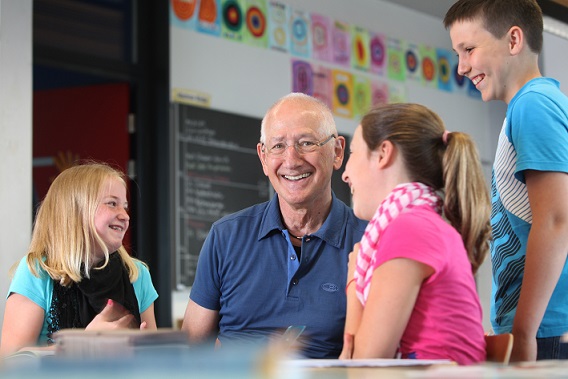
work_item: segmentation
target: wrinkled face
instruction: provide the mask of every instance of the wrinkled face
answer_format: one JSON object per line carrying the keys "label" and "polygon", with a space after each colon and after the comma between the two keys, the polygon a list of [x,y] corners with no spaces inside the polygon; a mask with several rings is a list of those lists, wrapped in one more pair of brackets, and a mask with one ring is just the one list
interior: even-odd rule
{"label": "wrinkled face", "polygon": [[[337,140],[344,137],[331,138],[327,143],[308,153],[301,153],[294,147],[296,144],[307,145],[327,140],[329,136],[322,128],[319,112],[307,103],[300,103],[289,101],[282,104],[268,116],[266,121],[265,138],[265,145],[259,144],[257,150],[264,171],[279,197],[280,202],[285,202],[292,208],[309,207],[321,199],[322,195],[331,196],[331,178],[333,170],[341,166],[343,155],[343,145]],[[283,148],[283,152],[277,155],[270,152],[275,146]]]}
{"label": "wrinkled face", "polygon": [[501,100],[508,103],[516,91],[509,79],[516,74],[509,66],[511,56],[509,48],[509,32],[501,39],[495,38],[483,25],[480,19],[469,21],[458,21],[450,27],[450,33],[453,49],[457,53],[459,61],[458,68],[458,73],[469,78],[480,92],[484,101]]}
{"label": "wrinkled face", "polygon": [[[128,203],[126,197],[126,189],[122,182],[115,178],[108,178],[103,185],[94,219],[96,231],[102,239],[110,252],[114,252],[122,245],[122,241],[129,226]],[[103,252],[97,252],[100,259]]]}
{"label": "wrinkled face", "polygon": [[360,218],[366,220],[371,219],[382,200],[380,186],[381,181],[378,166],[378,152],[374,151],[370,152],[362,136],[362,127],[358,126],[355,131],[350,146],[350,154],[342,178],[350,187],[352,195],[353,207],[355,215]]}

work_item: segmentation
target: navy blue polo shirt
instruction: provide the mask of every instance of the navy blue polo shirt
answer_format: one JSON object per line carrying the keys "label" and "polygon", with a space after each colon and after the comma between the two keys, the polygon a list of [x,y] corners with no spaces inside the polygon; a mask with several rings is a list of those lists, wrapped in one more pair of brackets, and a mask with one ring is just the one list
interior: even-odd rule
{"label": "navy blue polo shirt", "polygon": [[253,206],[223,218],[213,224],[200,253],[195,279],[190,295],[191,300],[205,308],[219,311],[219,340],[223,343],[241,339],[262,338],[283,332],[289,325],[305,325],[306,329],[301,338],[303,353],[307,358],[337,358],[342,348],[346,308],[345,287],[347,273],[348,257],[355,243],[360,241],[367,223],[355,217],[352,210],[333,195],[331,211],[321,228],[315,233],[304,236],[300,261],[290,242],[282,221],[277,196],[268,202]]}

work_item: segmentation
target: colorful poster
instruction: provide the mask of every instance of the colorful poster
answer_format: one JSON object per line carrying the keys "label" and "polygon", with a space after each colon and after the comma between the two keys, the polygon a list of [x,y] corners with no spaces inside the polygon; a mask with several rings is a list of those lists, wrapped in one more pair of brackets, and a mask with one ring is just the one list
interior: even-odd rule
{"label": "colorful poster", "polygon": [[358,26],[354,26],[351,28],[352,42],[351,66],[356,69],[367,72],[370,67],[370,39],[369,32],[364,28]]}
{"label": "colorful poster", "polygon": [[433,88],[437,88],[438,84],[437,79],[437,61],[436,50],[433,48],[425,46],[421,46],[420,50],[420,54],[422,58],[422,84],[427,87]]}
{"label": "colorful poster", "polygon": [[242,0],[221,0],[221,34],[223,38],[239,42],[243,40],[243,9],[244,9]]}
{"label": "colorful poster", "polygon": [[386,44],[386,38],[381,34],[375,33],[370,34],[370,72],[380,75],[384,75],[385,68],[386,64],[386,57],[387,53]]}
{"label": "colorful poster", "polygon": [[333,108],[333,101],[332,97],[333,89],[333,85],[332,74],[331,69],[321,66],[314,66],[313,69],[313,96],[317,98],[323,102],[331,109]]}
{"label": "colorful poster", "polygon": [[436,49],[437,56],[438,76],[438,88],[445,91],[449,92],[453,92],[452,62],[452,52],[446,49]]}
{"label": "colorful poster", "polygon": [[399,81],[405,81],[405,65],[403,55],[402,41],[397,39],[391,38],[387,38],[387,60],[388,64],[387,69],[387,74],[389,79]]}
{"label": "colorful poster", "polygon": [[330,18],[316,13],[312,13],[311,16],[312,40],[312,57],[315,59],[327,62],[333,62],[332,49],[332,38],[331,27],[332,23]]}
{"label": "colorful poster", "polygon": [[389,86],[387,82],[377,81],[372,81],[371,85],[372,97],[372,107],[380,104],[384,104],[389,102]]}
{"label": "colorful poster", "polygon": [[333,106],[332,110],[334,114],[342,117],[349,118],[353,118],[353,94],[352,75],[348,72],[337,70],[332,70],[333,86]]}
{"label": "colorful poster", "polygon": [[464,94],[467,90],[467,85],[466,81],[468,81],[468,79],[458,73],[458,59],[456,55],[452,53],[451,58],[451,62],[452,72],[451,72],[454,90],[458,92],[464,92]]}
{"label": "colorful poster", "polygon": [[200,32],[217,36],[220,36],[221,32],[221,7],[220,0],[200,0],[199,5],[199,9],[197,15],[197,25],[196,29]]}
{"label": "colorful poster", "polygon": [[389,87],[389,103],[403,103],[407,101],[406,91],[406,87],[400,84],[390,84]]}
{"label": "colorful poster", "polygon": [[371,82],[369,79],[355,75],[353,78],[353,117],[359,119],[371,109],[372,99],[372,95]]}
{"label": "colorful poster", "polygon": [[292,54],[300,57],[309,58],[311,51],[311,39],[309,15],[306,12],[294,9],[292,12],[290,23],[290,30],[291,40],[290,51]]}
{"label": "colorful poster", "polygon": [[333,58],[333,62],[341,66],[348,68],[350,67],[351,48],[350,29],[348,24],[340,21],[335,20],[332,25],[332,40]]}
{"label": "colorful poster", "polygon": [[269,33],[269,45],[271,49],[283,52],[289,52],[289,37],[288,28],[289,12],[290,8],[285,4],[275,1],[271,1],[268,6],[268,21]]}
{"label": "colorful poster", "polygon": [[421,81],[421,59],[419,50],[419,46],[413,43],[409,42],[405,44],[404,55],[406,71],[406,79],[414,81]]}
{"label": "colorful poster", "polygon": [[244,36],[243,40],[246,44],[258,47],[264,48],[268,47],[267,16],[267,8],[265,0],[244,0],[245,6],[245,14],[244,19],[245,21]]}
{"label": "colorful poster", "polygon": [[313,71],[311,66],[308,62],[300,60],[292,59],[292,92],[300,92],[312,96],[314,92],[313,79]]}
{"label": "colorful poster", "polygon": [[196,26],[196,9],[198,8],[199,0],[170,0],[170,24],[176,27],[194,30]]}

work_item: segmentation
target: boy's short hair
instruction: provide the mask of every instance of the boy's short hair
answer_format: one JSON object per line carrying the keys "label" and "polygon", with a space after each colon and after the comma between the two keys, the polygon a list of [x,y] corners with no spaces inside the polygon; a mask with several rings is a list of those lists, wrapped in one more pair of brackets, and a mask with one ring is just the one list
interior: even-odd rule
{"label": "boy's short hair", "polygon": [[518,26],[523,30],[526,40],[531,51],[537,54],[541,53],[543,42],[543,22],[542,11],[536,0],[459,0],[448,10],[444,18],[444,25],[446,29],[452,26],[455,22],[462,21],[471,21],[478,18],[482,20],[485,28],[488,31],[496,38],[502,38],[512,26]]}

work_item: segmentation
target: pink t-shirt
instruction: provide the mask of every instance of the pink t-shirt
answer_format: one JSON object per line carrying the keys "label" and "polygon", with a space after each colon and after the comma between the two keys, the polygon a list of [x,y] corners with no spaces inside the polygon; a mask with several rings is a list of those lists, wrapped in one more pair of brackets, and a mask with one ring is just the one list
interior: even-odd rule
{"label": "pink t-shirt", "polygon": [[421,206],[407,211],[401,214],[387,226],[380,238],[378,246],[375,269],[383,263],[394,258],[408,258],[433,267],[434,273],[423,283],[407,326],[400,342],[400,351],[403,358],[428,359],[450,359],[460,364],[472,364],[485,360],[485,346],[481,307],[467,254],[459,233],[428,206]]}

